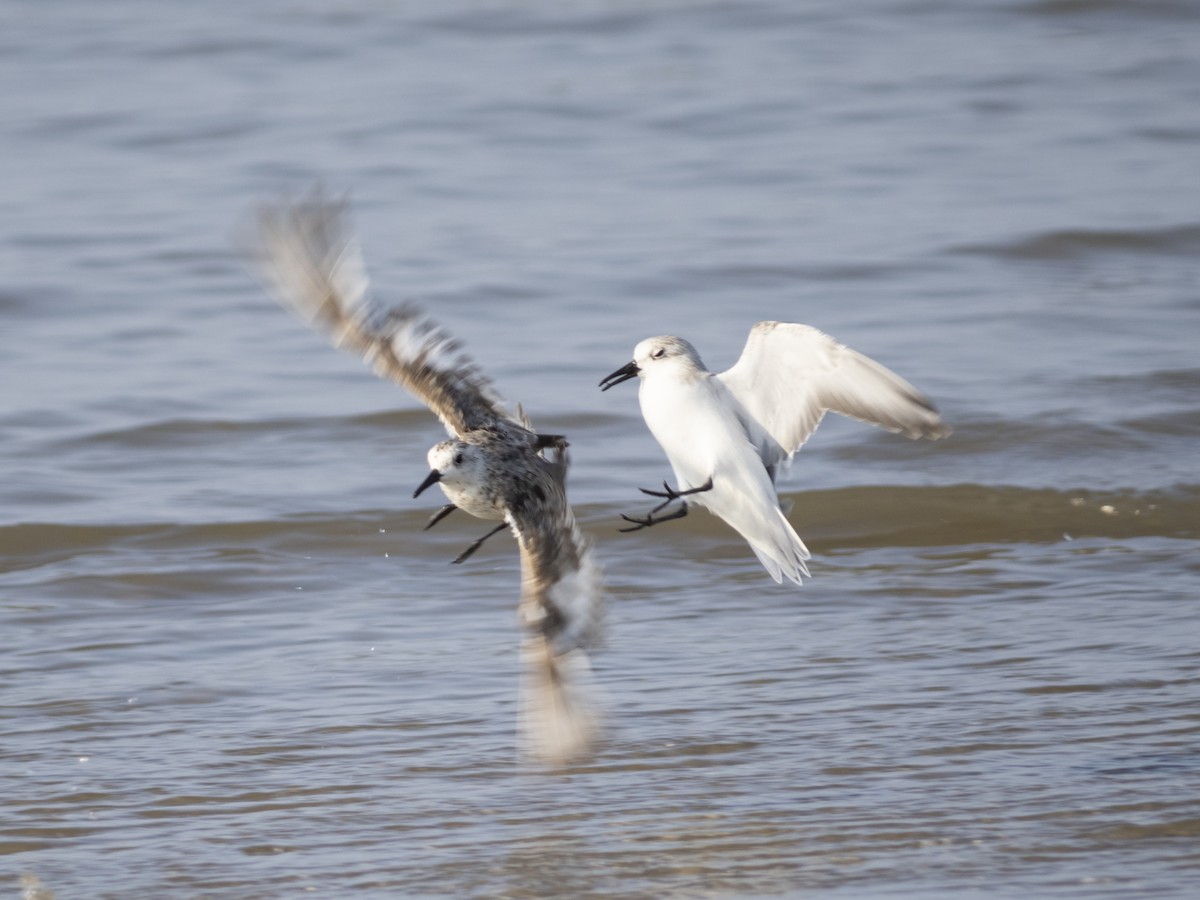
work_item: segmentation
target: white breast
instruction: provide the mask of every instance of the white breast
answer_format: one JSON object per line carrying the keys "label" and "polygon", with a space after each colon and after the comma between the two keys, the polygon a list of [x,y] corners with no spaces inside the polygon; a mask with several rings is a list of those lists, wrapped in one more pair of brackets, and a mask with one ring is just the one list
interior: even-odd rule
{"label": "white breast", "polygon": [[747,443],[747,429],[738,414],[737,403],[720,382],[705,374],[700,377],[686,381],[668,377],[643,378],[639,393],[643,416],[649,429],[664,450],[672,466],[680,490],[701,486],[713,475],[721,462],[737,454]]}

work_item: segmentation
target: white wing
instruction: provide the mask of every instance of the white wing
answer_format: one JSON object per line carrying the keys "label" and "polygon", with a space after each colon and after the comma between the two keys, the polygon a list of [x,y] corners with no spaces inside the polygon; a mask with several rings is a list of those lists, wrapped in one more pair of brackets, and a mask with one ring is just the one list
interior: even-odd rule
{"label": "white wing", "polygon": [[938,439],[951,433],[931,401],[905,380],[878,363],[854,351],[810,325],[762,321],[753,327],[738,363],[718,376],[747,410],[783,449],[780,458],[767,461],[769,465],[791,458],[815,430],[828,409],[912,438]]}

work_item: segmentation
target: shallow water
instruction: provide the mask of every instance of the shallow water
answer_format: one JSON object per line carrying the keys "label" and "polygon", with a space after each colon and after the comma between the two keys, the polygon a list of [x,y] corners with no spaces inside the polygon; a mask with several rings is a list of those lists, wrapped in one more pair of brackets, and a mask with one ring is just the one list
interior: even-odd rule
{"label": "shallow water", "polygon": [[[849,11],[840,4],[524,3],[171,4],[14,3],[0,38],[0,136],[9,175],[0,186],[0,299],[5,397],[0,410],[0,620],[7,650],[0,665],[0,874],[15,897],[27,872],[59,897],[198,896],[778,897],[1190,896],[1200,876],[1200,680],[1197,676],[1198,408],[1200,20],[1191,4],[872,2]],[[595,660],[611,727],[593,762],[550,774],[515,759],[517,557],[501,535],[461,568],[447,562],[488,526],[462,516],[421,532],[437,498],[410,499],[440,429],[430,414],[292,321],[263,295],[233,251],[255,202],[317,183],[351,191],[378,292],[426,305],[537,424],[572,439],[572,498],[608,575],[608,641]],[[750,324],[763,318],[811,322],[895,369],[933,396],[957,431],[948,441],[917,444],[846,421],[826,421],[781,486],[814,559],[805,587],[774,586],[741,539],[705,513],[631,536],[615,528],[670,471],[640,420],[632,384],[601,394],[596,386],[649,333],[683,333],[717,370],[734,362]]]}

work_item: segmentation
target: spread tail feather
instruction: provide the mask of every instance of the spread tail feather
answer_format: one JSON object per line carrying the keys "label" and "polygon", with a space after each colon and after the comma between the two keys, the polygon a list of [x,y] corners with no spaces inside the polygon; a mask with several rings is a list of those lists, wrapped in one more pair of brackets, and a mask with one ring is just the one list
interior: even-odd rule
{"label": "spread tail feather", "polygon": [[781,582],[784,575],[798,585],[802,583],[801,576],[811,577],[805,561],[811,556],[803,542],[789,523],[781,510],[774,509],[777,518],[768,534],[752,536],[742,532],[757,557],[777,584]]}

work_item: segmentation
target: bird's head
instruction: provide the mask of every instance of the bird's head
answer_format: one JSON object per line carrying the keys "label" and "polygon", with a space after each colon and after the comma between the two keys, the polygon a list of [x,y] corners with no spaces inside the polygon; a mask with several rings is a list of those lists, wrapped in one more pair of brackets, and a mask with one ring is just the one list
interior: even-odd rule
{"label": "bird's head", "polygon": [[431,471],[414,493],[415,498],[434,483],[440,483],[444,488],[466,487],[479,484],[483,481],[485,474],[485,463],[482,452],[479,447],[459,440],[445,440],[435,445],[428,451],[427,458]]}
{"label": "bird's head", "polygon": [[670,370],[692,373],[704,371],[704,366],[696,350],[687,340],[674,336],[659,336],[646,339],[638,343],[634,350],[632,361],[604,378],[600,383],[601,390],[606,390],[622,382],[638,376],[646,377],[654,373]]}

